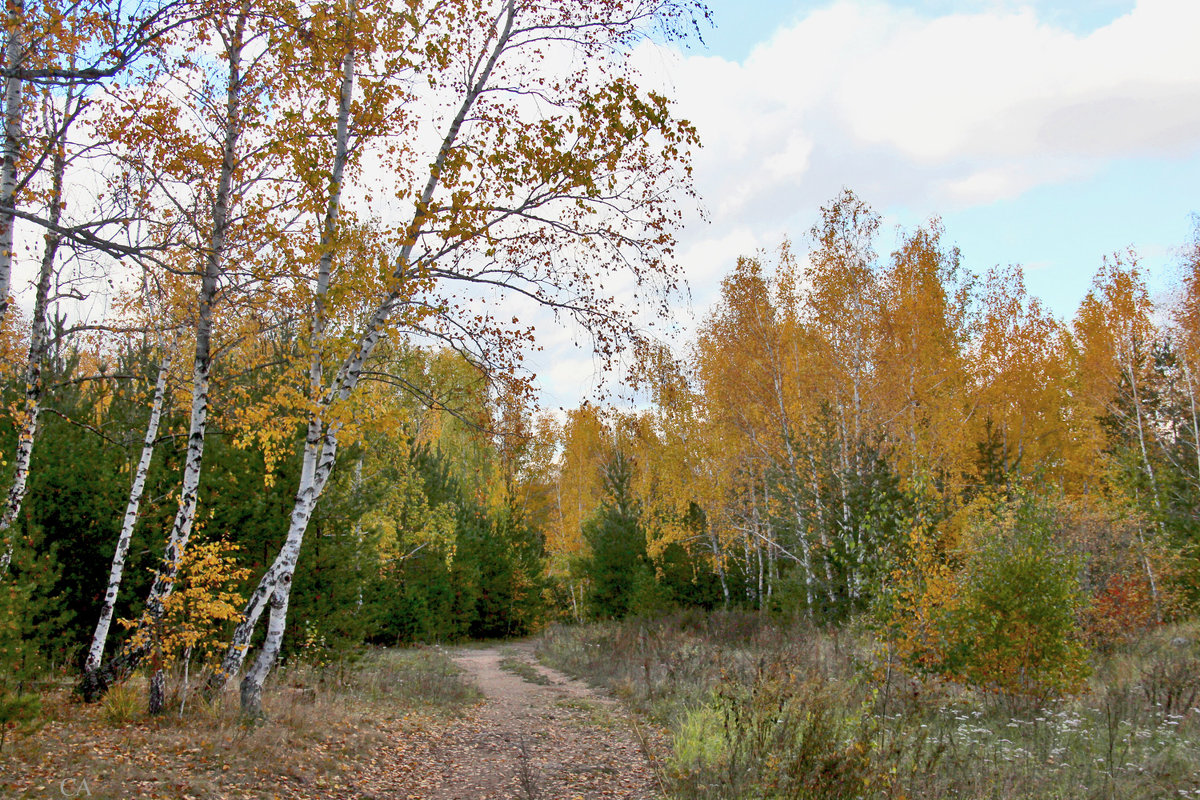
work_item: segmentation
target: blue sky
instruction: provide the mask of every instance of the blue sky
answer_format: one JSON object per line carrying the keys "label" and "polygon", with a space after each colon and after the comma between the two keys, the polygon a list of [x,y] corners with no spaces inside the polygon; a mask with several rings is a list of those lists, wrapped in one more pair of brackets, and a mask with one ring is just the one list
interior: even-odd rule
{"label": "blue sky", "polygon": [[[1200,0],[1090,0],[1083,2],[984,0],[710,0],[714,27],[704,33],[706,45],[677,49],[647,43],[633,55],[647,81],[675,100],[677,113],[695,122],[705,147],[696,155],[695,176],[708,221],[692,215],[680,235],[680,260],[690,284],[692,303],[679,311],[684,329],[694,330],[716,299],[719,283],[740,255],[773,249],[787,236],[802,253],[820,206],[848,186],[883,215],[886,230],[878,250],[889,252],[897,230],[918,225],[938,214],[969,269],[981,274],[994,265],[1023,264],[1029,288],[1062,319],[1070,319],[1106,255],[1133,246],[1160,297],[1174,284],[1180,249],[1193,237],[1193,212],[1200,212]],[[575,405],[580,391],[601,382],[589,357],[570,355],[550,341],[541,361],[547,405]]]}
{"label": "blue sky", "polygon": [[[912,200],[904,200],[901,181],[886,192],[890,202],[881,202],[871,197],[871,187],[845,182],[893,223],[911,228],[934,214],[941,216],[951,239],[962,247],[966,264],[979,272],[997,264],[1021,263],[1026,267],[1029,286],[1062,317],[1071,316],[1105,254],[1131,246],[1138,250],[1156,291],[1164,292],[1173,285],[1178,248],[1190,239],[1193,227],[1192,213],[1200,210],[1200,130],[1192,130],[1189,144],[1169,152],[1148,152],[1137,146],[1093,160],[1068,177],[1039,183],[1014,196],[967,204],[940,204],[915,192]],[[1081,37],[1089,36],[1136,10],[1137,3],[1127,0],[1089,0],[1085,2],[1001,2],[997,0],[908,0],[870,5],[894,13],[907,13],[917,20],[932,21],[952,15],[1031,13],[1039,23]],[[779,30],[803,24],[810,15],[835,4],[786,0],[710,0],[713,28],[706,32],[704,53],[743,64],[756,47],[767,45]],[[815,218],[816,208],[797,208],[793,237],[800,238]],[[822,146],[818,138],[814,158]],[[797,187],[797,196],[808,195]]]}

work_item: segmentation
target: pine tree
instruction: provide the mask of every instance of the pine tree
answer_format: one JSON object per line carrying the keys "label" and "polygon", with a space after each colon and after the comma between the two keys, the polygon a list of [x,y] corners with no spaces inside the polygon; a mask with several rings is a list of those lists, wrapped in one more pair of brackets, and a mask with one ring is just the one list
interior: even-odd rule
{"label": "pine tree", "polygon": [[641,512],[632,490],[634,466],[631,460],[618,449],[605,467],[603,479],[605,495],[600,508],[594,516],[585,523],[583,533],[591,551],[590,557],[585,561],[585,571],[590,580],[588,597],[592,615],[601,618],[622,618],[635,610],[636,591],[652,579],[646,549],[646,538],[641,522]]}

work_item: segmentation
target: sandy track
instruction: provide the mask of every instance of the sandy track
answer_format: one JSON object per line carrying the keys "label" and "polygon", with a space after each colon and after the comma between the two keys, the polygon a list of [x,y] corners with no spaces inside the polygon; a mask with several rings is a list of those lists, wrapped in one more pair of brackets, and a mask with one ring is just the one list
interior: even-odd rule
{"label": "sandy track", "polygon": [[[523,798],[527,800],[572,800],[576,798],[625,798],[639,800],[662,797],[628,714],[615,699],[536,663],[528,643],[479,649],[467,648],[452,651],[453,659],[486,697],[467,717],[452,722],[434,735],[422,761],[410,774],[410,796],[440,800],[473,800],[477,798]],[[548,685],[528,681],[500,666],[505,657],[520,660],[533,667]]]}

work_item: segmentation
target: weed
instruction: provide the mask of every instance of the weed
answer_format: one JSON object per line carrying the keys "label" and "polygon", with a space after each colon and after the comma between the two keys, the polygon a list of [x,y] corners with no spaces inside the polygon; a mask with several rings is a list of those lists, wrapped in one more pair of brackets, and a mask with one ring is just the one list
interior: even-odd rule
{"label": "weed", "polygon": [[905,671],[867,631],[822,632],[757,616],[716,614],[701,619],[695,616],[551,629],[537,645],[544,661],[564,671],[608,687],[636,711],[669,729],[670,755],[662,760],[668,795],[675,798],[930,798],[1150,800],[1159,797],[1200,798],[1200,715],[1194,630],[1163,629],[1096,659],[1089,691],[1036,704],[1014,702],[1012,696]]}
{"label": "weed", "polygon": [[419,647],[410,649],[374,651],[364,658],[347,679],[347,688],[370,701],[385,700],[446,714],[460,714],[483,698],[477,689],[462,680],[461,671],[441,648]]}
{"label": "weed", "polygon": [[516,657],[506,656],[499,661],[500,668],[519,677],[523,680],[530,683],[543,686],[555,685],[553,681],[543,674],[533,665]]}
{"label": "weed", "polygon": [[110,724],[116,726],[126,725],[138,718],[145,707],[146,699],[144,688],[135,683],[131,682],[112,687],[107,693],[101,702],[101,706],[105,720]]}

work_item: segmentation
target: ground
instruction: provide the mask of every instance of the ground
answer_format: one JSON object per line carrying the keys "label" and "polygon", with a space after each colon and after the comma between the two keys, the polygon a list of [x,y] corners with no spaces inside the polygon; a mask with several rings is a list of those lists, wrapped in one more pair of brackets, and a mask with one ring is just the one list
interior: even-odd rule
{"label": "ground", "polygon": [[537,664],[531,641],[497,645],[379,651],[363,665],[343,674],[335,667],[294,667],[281,673],[265,699],[268,720],[255,726],[238,717],[235,687],[215,706],[189,702],[186,714],[176,711],[157,717],[146,716],[144,680],[114,691],[102,704],[85,705],[71,699],[68,684],[45,696],[43,724],[33,735],[16,739],[0,749],[0,798],[56,798],[208,800],[426,800],[555,800],[662,797],[643,736],[654,738],[610,695]]}

